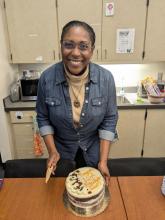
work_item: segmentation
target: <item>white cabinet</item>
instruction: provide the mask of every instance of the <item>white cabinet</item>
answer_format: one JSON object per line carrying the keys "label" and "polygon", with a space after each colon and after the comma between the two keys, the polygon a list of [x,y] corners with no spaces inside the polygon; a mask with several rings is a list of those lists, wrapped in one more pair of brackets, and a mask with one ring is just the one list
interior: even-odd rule
{"label": "white cabinet", "polygon": [[117,126],[118,131],[119,135],[119,140],[112,144],[110,150],[109,158],[115,158],[136,157],[141,157],[143,142],[144,129],[145,121],[145,114],[146,110],[144,109],[120,109],[119,112],[119,118]]}
{"label": "white cabinet", "polygon": [[13,63],[49,63],[53,62],[58,59],[58,38],[57,25],[56,4],[55,0],[51,0],[47,1],[43,0],[5,0],[5,5],[7,21],[9,36],[10,43],[11,57]]}
{"label": "white cabinet", "polygon": [[[165,61],[165,33],[164,29],[165,23],[165,0],[115,0],[111,1],[107,0],[85,0],[81,1],[73,0],[51,0],[47,1],[43,0],[5,0],[5,6],[11,53],[11,63],[52,63],[59,60],[60,52],[60,44],[59,44],[62,27],[68,22],[72,20],[81,20],[87,22],[94,28],[96,35],[96,44],[93,56],[93,61],[105,63],[137,63],[155,61]],[[120,40],[117,42],[117,31],[122,29],[127,30],[135,30],[135,33],[133,51],[128,50],[126,53],[122,53],[117,50],[120,41],[120,46],[124,47],[129,40],[127,37],[123,37],[128,31],[122,32],[118,35]],[[106,9],[110,3],[113,3],[114,8],[112,17],[106,14]]]}
{"label": "white cabinet", "polygon": [[148,109],[147,112],[147,117],[145,129],[145,136],[144,141],[143,156],[146,157],[165,157],[165,109]]}
{"label": "white cabinet", "polygon": [[165,61],[165,1],[163,0],[150,0],[149,3],[148,7],[147,24],[146,31],[145,50],[145,55],[144,60],[145,62],[150,61],[154,62],[161,61]]}
{"label": "white cabinet", "polygon": [[102,60],[101,59],[101,45],[102,17],[102,10],[101,12],[102,5],[102,1],[100,0],[85,0],[81,1],[73,0],[65,1],[67,0],[58,0],[58,4],[57,8],[59,32],[59,36],[61,36],[62,27],[67,23],[72,20],[77,20],[84,21],[86,22],[92,26],[96,34],[96,41],[95,48],[93,56],[93,60],[98,61]]}
{"label": "white cabinet", "polygon": [[[33,120],[33,116],[35,116],[35,112],[33,111],[11,111],[10,114],[10,118],[12,127],[14,146],[14,159],[31,158],[38,158],[38,156],[35,156],[34,151],[34,142],[33,137],[34,131]],[[42,157],[47,158],[48,156],[47,150],[44,144],[43,140],[42,139],[43,152],[43,156],[39,156]]]}
{"label": "white cabinet", "polygon": [[[138,62],[142,61],[142,56],[144,43],[145,31],[145,27],[146,13],[147,9],[146,2],[145,0],[116,0],[112,1],[114,4],[114,12],[113,16],[106,16],[106,9],[107,3],[108,3],[112,2],[108,0],[103,0],[103,9],[102,38],[102,61],[109,62],[121,62],[125,61],[132,62]],[[134,50],[130,54],[129,50],[128,53],[118,53],[116,52],[117,44],[117,30],[119,29],[134,29],[135,31],[134,46]],[[120,36],[120,45],[124,45],[122,47],[127,44],[127,37],[123,38],[125,37]]]}
{"label": "white cabinet", "polygon": [[119,140],[112,144],[110,150],[109,158],[115,158],[138,157],[165,157],[165,119],[164,121],[165,115],[165,109],[119,109],[119,118],[117,126],[118,131],[119,135]]}

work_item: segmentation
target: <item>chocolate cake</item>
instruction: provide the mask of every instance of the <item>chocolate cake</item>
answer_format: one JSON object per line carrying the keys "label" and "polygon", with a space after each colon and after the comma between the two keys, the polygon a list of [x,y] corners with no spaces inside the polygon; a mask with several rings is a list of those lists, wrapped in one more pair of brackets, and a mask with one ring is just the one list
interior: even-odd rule
{"label": "chocolate cake", "polygon": [[66,188],[68,199],[72,206],[79,208],[94,208],[97,206],[102,204],[104,199],[105,191],[105,182],[103,177],[100,172],[96,169],[91,167],[84,167],[76,170],[70,173],[68,177],[66,179]]}

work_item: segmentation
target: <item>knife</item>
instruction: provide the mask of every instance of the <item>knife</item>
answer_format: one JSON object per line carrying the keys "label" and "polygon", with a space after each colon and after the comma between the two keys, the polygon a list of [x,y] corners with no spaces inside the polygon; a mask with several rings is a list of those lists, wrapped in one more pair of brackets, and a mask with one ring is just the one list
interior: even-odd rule
{"label": "knife", "polygon": [[45,183],[47,183],[50,177],[53,170],[53,166],[47,168],[46,176]]}

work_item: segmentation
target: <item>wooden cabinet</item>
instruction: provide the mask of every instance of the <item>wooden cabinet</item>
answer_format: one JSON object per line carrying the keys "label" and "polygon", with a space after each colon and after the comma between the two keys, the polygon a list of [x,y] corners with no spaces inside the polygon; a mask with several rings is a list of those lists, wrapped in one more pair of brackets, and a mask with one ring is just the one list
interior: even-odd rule
{"label": "wooden cabinet", "polygon": [[[165,129],[165,109],[119,109],[119,118],[117,126],[118,131],[119,135],[119,140],[112,144],[110,149],[109,158],[116,158],[139,157],[165,157],[165,137],[164,133]],[[14,159],[29,158],[36,158],[34,151],[33,137],[34,131],[33,121],[33,117],[36,113],[33,111],[10,111],[10,117],[13,134],[14,148]],[[44,153],[42,157],[48,157],[48,153],[43,141],[42,141]]]}
{"label": "wooden cabinet", "polygon": [[112,144],[110,150],[109,158],[115,158],[134,157],[141,157],[141,155],[143,143],[144,127],[145,123],[145,114],[146,110],[144,109],[120,109],[119,112],[119,118],[117,126],[118,131],[119,135],[119,140]]}
{"label": "wooden cabinet", "polygon": [[68,22],[72,20],[79,20],[84,21],[91,25],[93,28],[96,34],[96,39],[95,48],[93,56],[93,60],[98,61],[102,60],[101,59],[101,39],[102,11],[101,12],[102,5],[102,1],[100,0],[85,0],[81,1],[73,0],[65,1],[67,0],[58,0],[58,4],[57,8],[58,16],[59,36],[61,36],[62,27]]}
{"label": "wooden cabinet", "polygon": [[49,63],[53,62],[58,59],[58,39],[56,9],[56,4],[55,0],[51,0],[47,1],[43,0],[34,0],[36,1],[28,0],[5,0],[5,5],[9,36],[10,41],[11,57],[13,63]]}
{"label": "wooden cabinet", "polygon": [[149,3],[148,7],[147,24],[146,31],[145,50],[145,54],[144,61],[155,61],[153,62],[161,61],[165,61],[165,15],[165,1],[163,0],[150,0]]}
{"label": "wooden cabinet", "polygon": [[[105,63],[142,63],[144,55],[144,62],[157,61],[165,61],[165,33],[164,29],[165,23],[165,0],[124,0],[126,1],[116,0],[111,1],[107,0],[85,0],[81,1],[73,0],[68,1],[64,0],[51,0],[47,1],[43,0],[5,0],[5,5],[10,44],[12,63],[51,63],[59,60],[60,48],[59,42],[62,28],[68,21],[75,20],[82,20],[87,22],[94,28],[96,35],[96,44],[93,56],[93,61]],[[118,50],[117,42],[124,46],[127,42],[128,38],[121,37],[122,35],[127,34],[127,30],[134,30],[134,42],[133,51],[128,50],[124,53]],[[114,14],[111,16],[107,16],[106,9],[110,3],[114,3]],[[117,41],[117,31],[120,30],[120,40]]]}
{"label": "wooden cabinet", "polygon": [[147,112],[147,117],[145,129],[144,145],[143,152],[143,156],[146,157],[165,157],[165,115],[165,109],[148,109]]}
{"label": "wooden cabinet", "polygon": [[119,135],[119,140],[112,144],[110,150],[109,158],[114,158],[135,157],[165,157],[165,137],[164,133],[165,129],[165,120],[164,122],[165,114],[165,109],[119,109],[119,118],[117,127]]}
{"label": "wooden cabinet", "polygon": [[[33,137],[34,131],[33,120],[33,116],[35,116],[35,112],[33,111],[11,111],[10,114],[10,118],[12,127],[14,144],[14,159],[31,158],[38,158],[38,156],[35,156],[34,151],[34,146]],[[47,150],[44,144],[43,140],[42,139],[43,153],[44,151],[43,156],[40,156],[40,158],[43,157],[48,157]]]}
{"label": "wooden cabinet", "polygon": [[[142,57],[144,41],[145,32],[145,28],[146,10],[147,10],[146,3],[144,0],[127,0],[123,1],[121,0],[117,0],[113,1],[114,5],[114,15],[112,16],[106,16],[105,11],[106,5],[111,1],[105,0],[103,0],[103,13],[102,36],[102,61],[109,62],[120,62],[124,61],[133,62],[137,62],[142,61]],[[133,52],[123,53],[118,53],[116,52],[117,44],[117,30],[120,29],[134,29],[135,31],[134,44],[134,48]],[[128,40],[123,37],[122,37],[120,42],[122,42],[124,48],[124,40]]]}
{"label": "wooden cabinet", "polygon": [[[146,11],[147,9],[145,0],[140,0],[136,1],[132,0],[128,0],[124,1],[118,0],[113,1],[114,3],[114,16],[106,16],[106,4],[110,2],[107,0],[93,0],[89,1],[87,0],[81,1],[77,4],[76,0],[67,1],[63,0],[58,0],[58,6],[57,8],[58,14],[59,36],[61,33],[61,29],[68,21],[76,19],[85,21],[91,25],[94,29],[96,34],[96,45],[93,57],[93,61],[114,62],[120,62],[124,61],[133,62],[137,62],[142,61],[143,48],[144,44],[145,28]],[[135,29],[135,34],[134,49],[133,53],[116,53],[116,48],[117,30],[119,29]],[[74,9],[76,4],[76,11]]]}

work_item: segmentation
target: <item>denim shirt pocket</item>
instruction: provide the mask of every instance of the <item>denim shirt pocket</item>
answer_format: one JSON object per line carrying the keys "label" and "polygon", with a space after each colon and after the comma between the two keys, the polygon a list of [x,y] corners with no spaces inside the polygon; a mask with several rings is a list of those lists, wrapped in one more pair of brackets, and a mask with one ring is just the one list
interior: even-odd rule
{"label": "denim shirt pocket", "polygon": [[94,98],[91,100],[92,106],[92,114],[95,116],[104,116],[104,114],[106,110],[106,102],[104,98],[105,97],[96,97],[98,98]]}
{"label": "denim shirt pocket", "polygon": [[60,120],[62,120],[63,116],[64,118],[65,112],[65,111],[62,104],[62,100],[58,98],[54,97],[47,97],[45,100],[45,102],[47,106],[49,113],[49,117],[51,121],[51,123],[54,123],[55,120],[56,122]]}
{"label": "denim shirt pocket", "polygon": [[57,98],[46,98],[45,101],[46,104],[50,107],[58,106],[61,105],[61,100]]}
{"label": "denim shirt pocket", "polygon": [[95,106],[101,106],[102,104],[103,102],[104,104],[104,98],[102,97],[96,97],[98,98],[93,98],[92,101],[92,105]]}

